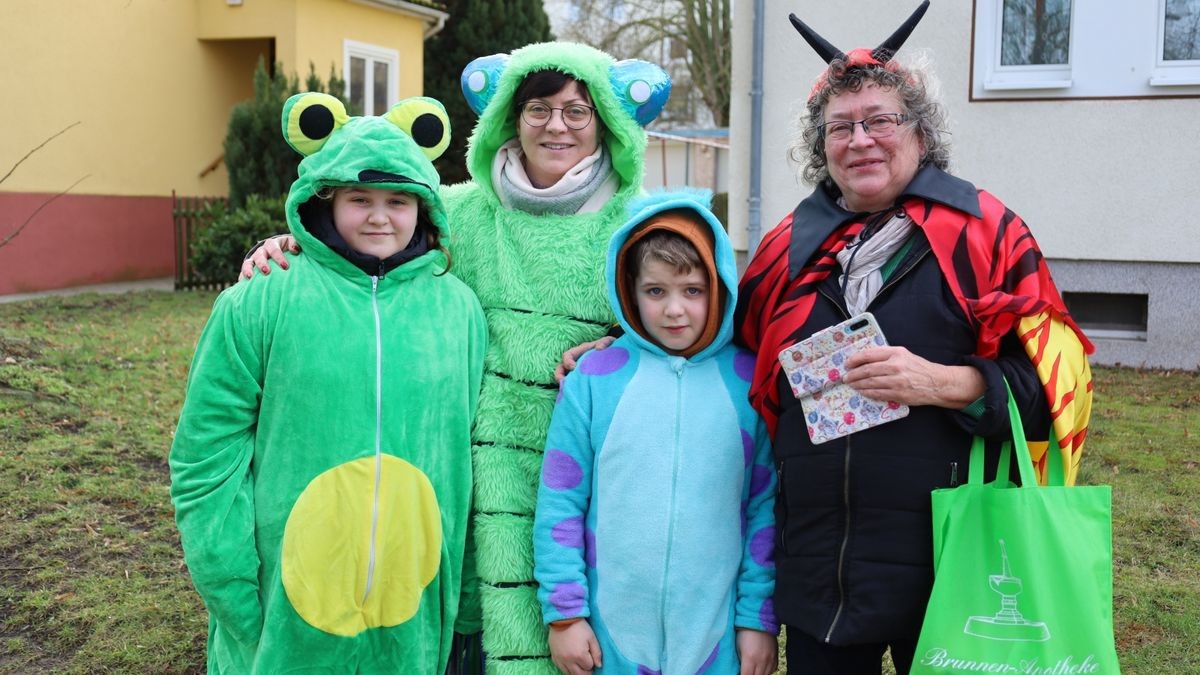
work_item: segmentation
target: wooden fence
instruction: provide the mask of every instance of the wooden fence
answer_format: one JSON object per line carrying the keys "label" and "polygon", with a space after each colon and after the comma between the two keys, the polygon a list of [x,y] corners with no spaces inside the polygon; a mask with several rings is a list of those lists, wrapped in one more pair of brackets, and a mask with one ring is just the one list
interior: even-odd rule
{"label": "wooden fence", "polygon": [[200,279],[194,272],[191,263],[191,243],[196,234],[208,224],[201,215],[209,204],[216,202],[229,203],[226,197],[209,197],[179,196],[172,190],[174,229],[175,255],[175,277],[174,286],[175,290],[209,289],[219,290],[230,284]]}

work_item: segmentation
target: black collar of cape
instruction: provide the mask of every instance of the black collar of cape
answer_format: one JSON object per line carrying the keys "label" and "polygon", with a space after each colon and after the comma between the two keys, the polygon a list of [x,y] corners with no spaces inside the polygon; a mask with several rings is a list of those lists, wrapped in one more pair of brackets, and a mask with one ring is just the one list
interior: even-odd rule
{"label": "black collar of cape", "polygon": [[[849,222],[861,219],[868,213],[848,211],[837,204],[837,196],[826,181],[796,207],[793,216],[789,246],[789,278],[795,279],[823,242],[836,230]],[[976,187],[971,183],[951,175],[932,165],[921,168],[897,199],[898,204],[911,196],[942,204],[981,219],[982,214]]]}

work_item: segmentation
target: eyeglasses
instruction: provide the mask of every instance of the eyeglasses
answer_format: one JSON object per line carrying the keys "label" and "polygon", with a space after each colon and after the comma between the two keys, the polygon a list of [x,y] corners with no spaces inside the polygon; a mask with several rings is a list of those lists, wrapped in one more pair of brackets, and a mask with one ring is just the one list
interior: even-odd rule
{"label": "eyeglasses", "polygon": [[521,118],[528,125],[532,127],[542,127],[548,124],[555,110],[560,111],[564,124],[572,130],[582,130],[590,124],[593,116],[594,107],[582,104],[573,104],[560,108],[554,108],[542,102],[532,101],[524,104],[521,111]]}
{"label": "eyeglasses", "polygon": [[852,121],[831,121],[817,127],[820,132],[826,139],[840,141],[849,139],[853,134],[855,125],[861,125],[865,134],[875,139],[888,137],[894,134],[900,126],[917,119],[900,113],[880,113],[860,120]]}

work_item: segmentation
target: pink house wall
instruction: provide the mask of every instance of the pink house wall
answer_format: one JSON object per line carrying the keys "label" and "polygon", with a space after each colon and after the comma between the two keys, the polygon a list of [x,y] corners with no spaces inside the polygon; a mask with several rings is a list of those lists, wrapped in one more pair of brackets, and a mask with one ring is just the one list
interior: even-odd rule
{"label": "pink house wall", "polygon": [[[174,270],[174,241],[171,197],[64,195],[43,209],[18,236],[0,248],[0,295],[29,292],[92,284],[173,276]],[[4,240],[52,194],[0,192],[0,241]]]}

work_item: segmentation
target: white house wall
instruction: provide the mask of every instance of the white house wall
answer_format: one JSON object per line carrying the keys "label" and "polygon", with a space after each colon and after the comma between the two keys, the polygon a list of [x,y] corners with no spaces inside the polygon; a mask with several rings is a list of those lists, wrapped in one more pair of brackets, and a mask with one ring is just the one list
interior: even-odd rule
{"label": "white house wall", "polygon": [[[1048,258],[1200,263],[1200,240],[1195,223],[1200,202],[1200,132],[1181,130],[1180,123],[1196,119],[1200,99],[1062,100],[1019,102],[969,102],[973,3],[967,0],[935,1],[899,55],[903,58],[922,48],[929,55],[941,82],[953,141],[952,172],[994,193],[1029,223]],[[825,65],[794,30],[786,17],[793,11],[840,49],[877,45],[918,5],[916,1],[864,0],[852,6],[841,2],[765,0],[765,21],[762,168],[762,212],[764,233],[812,189],[797,182],[796,168],[786,160],[786,147],[797,115],[813,81]],[[733,175],[748,176],[749,148],[752,2],[738,2],[734,25],[735,67],[731,133]],[[732,186],[730,209],[734,223],[745,223],[746,187]]]}

